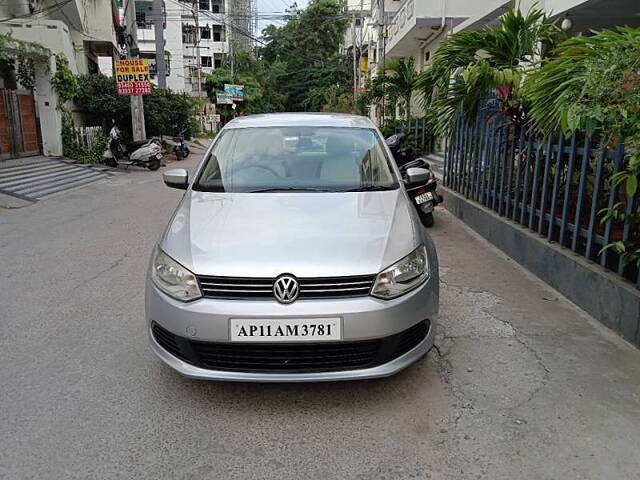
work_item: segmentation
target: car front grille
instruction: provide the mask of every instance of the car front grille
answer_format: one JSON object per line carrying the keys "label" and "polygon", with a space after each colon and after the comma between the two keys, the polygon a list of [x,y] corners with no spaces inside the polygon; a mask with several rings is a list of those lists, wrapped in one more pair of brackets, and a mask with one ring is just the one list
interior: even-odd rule
{"label": "car front grille", "polygon": [[[205,298],[231,299],[268,299],[273,298],[273,285],[276,278],[255,278],[233,277],[197,276],[202,293]],[[339,298],[363,296],[368,295],[374,281],[375,275],[364,275],[360,276],[304,278],[298,278],[300,289],[298,299]]]}
{"label": "car front grille", "polygon": [[214,370],[265,373],[312,373],[369,368],[389,362],[412,349],[424,339],[430,327],[429,321],[425,320],[402,332],[385,338],[359,341],[278,343],[200,342],[177,336],[155,323],[152,327],[153,336],[160,346],[173,355],[197,367]]}

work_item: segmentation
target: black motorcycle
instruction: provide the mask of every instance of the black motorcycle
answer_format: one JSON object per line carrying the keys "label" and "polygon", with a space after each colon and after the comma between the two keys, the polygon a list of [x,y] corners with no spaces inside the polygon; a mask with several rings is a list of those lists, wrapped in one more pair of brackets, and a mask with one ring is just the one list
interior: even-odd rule
{"label": "black motorcycle", "polygon": [[189,146],[185,143],[184,138],[184,130],[177,136],[173,137],[174,146],[173,148],[173,152],[177,160],[179,161],[189,156],[190,152]]}
{"label": "black motorcycle", "polygon": [[392,153],[400,171],[408,193],[416,209],[422,224],[426,227],[431,227],[434,223],[434,219],[433,212],[436,205],[442,202],[442,198],[437,192],[437,180],[427,160],[417,156],[414,148],[405,142],[406,136],[403,134],[396,134],[386,138],[386,143]]}

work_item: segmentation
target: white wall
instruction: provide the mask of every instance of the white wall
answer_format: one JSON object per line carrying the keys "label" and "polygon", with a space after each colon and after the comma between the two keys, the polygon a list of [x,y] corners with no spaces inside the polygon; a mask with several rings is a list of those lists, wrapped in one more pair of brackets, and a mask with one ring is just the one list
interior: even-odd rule
{"label": "white wall", "polygon": [[588,0],[517,0],[518,5],[522,11],[528,11],[531,7],[542,8],[550,13],[558,14],[586,2]]}
{"label": "white wall", "polygon": [[[35,100],[40,121],[43,149],[44,154],[50,156],[57,156],[62,155],[62,140],[61,136],[62,120],[59,108],[57,95],[53,90],[51,84],[51,76],[55,71],[55,61],[52,55],[48,60],[49,72],[45,63],[36,65],[36,71]],[[0,23],[0,34],[11,32],[14,39],[26,41],[34,41],[50,49],[53,54],[62,53],[66,55],[69,60],[69,66],[73,73],[79,73],[69,31],[64,23],[54,20],[42,20],[36,24],[26,21],[6,23]]]}
{"label": "white wall", "polygon": [[39,20],[35,23],[24,19],[21,19],[6,23],[0,23],[0,33],[4,33],[11,32],[12,37],[19,40],[36,42],[48,48],[53,53],[62,53],[66,55],[69,60],[71,70],[77,74],[78,72],[76,53],[72,43],[70,32],[65,23],[57,20]]}

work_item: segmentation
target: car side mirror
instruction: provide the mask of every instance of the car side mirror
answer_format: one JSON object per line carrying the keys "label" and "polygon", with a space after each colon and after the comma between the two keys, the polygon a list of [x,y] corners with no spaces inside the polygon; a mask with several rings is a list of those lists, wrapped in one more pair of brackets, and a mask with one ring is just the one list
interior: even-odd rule
{"label": "car side mirror", "polygon": [[410,185],[424,183],[428,180],[430,172],[426,168],[413,167],[406,170],[406,183]]}
{"label": "car side mirror", "polygon": [[163,180],[165,184],[169,187],[173,188],[186,190],[188,187],[188,174],[187,170],[181,168],[179,169],[173,169],[163,172]]}

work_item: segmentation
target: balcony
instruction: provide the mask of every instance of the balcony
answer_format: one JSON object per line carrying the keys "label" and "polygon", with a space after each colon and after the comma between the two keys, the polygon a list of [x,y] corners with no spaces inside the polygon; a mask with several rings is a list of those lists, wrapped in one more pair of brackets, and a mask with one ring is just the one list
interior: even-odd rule
{"label": "balcony", "polygon": [[[394,16],[388,29],[388,34],[386,50],[387,55],[393,57],[401,57],[411,55],[418,49],[421,41],[425,41],[432,37],[441,28],[443,19],[448,30],[463,22],[468,18],[475,16],[489,4],[497,1],[441,0],[405,0]],[[504,4],[509,0],[497,0]]]}
{"label": "balcony", "polygon": [[149,28],[141,28],[138,25],[137,34],[137,38],[139,42],[155,42],[155,31],[153,27],[153,24],[149,24]]}
{"label": "balcony", "polygon": [[640,2],[637,0],[564,0],[560,6],[562,8],[555,7],[553,13],[561,18],[565,16],[570,19],[572,25],[569,31],[570,34],[577,34],[581,32],[587,32],[594,29],[613,28],[620,25],[636,27],[640,26]]}

